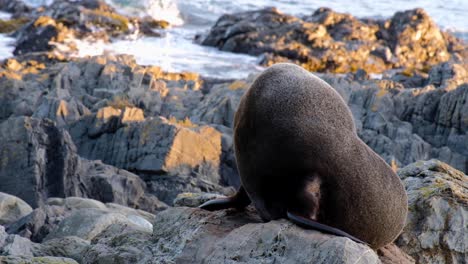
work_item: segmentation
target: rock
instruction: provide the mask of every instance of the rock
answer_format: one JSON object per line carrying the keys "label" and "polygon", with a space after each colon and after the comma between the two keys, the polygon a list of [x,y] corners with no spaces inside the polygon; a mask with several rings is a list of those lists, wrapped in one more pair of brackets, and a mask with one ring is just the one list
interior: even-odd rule
{"label": "rock", "polygon": [[[82,188],[85,189],[82,197],[92,198],[100,201],[104,203],[114,203],[134,208],[142,209],[151,212],[155,212],[166,208],[168,206],[160,201],[154,196],[146,193],[147,188],[145,183],[139,176],[124,170],[105,164],[100,161],[92,161],[81,159],[81,163],[79,175],[82,175],[83,181]],[[65,199],[67,200],[72,199],[72,197]]]}
{"label": "rock", "polygon": [[4,227],[0,225],[0,255],[19,256],[23,256],[32,257],[39,246],[28,239],[17,235],[10,235],[6,233]]}
{"label": "rock", "polygon": [[452,90],[465,83],[468,83],[468,64],[459,64],[451,62],[448,62],[437,65],[430,70],[428,83],[440,88],[448,90]]}
{"label": "rock", "polygon": [[29,239],[35,242],[42,242],[45,236],[49,234],[53,230],[57,227],[57,226],[63,219],[71,214],[72,210],[67,210],[62,206],[53,206],[45,205],[35,209],[31,214],[30,214],[7,226],[8,233],[13,234],[17,234],[21,236]]}
{"label": "rock", "polygon": [[327,235],[315,231],[302,229],[285,220],[273,221],[266,223],[259,223],[258,217],[252,212],[237,212],[232,210],[215,212],[209,212],[198,209],[180,207],[169,209],[160,213],[156,217],[152,239],[147,235],[138,232],[116,233],[105,239],[95,240],[96,244],[85,253],[83,259],[87,262],[98,262],[106,260],[114,262],[121,261],[131,261],[137,263],[226,263],[274,263],[308,263],[312,262],[335,263],[354,263],[358,261],[368,263],[380,263],[377,255],[369,248],[361,244],[357,244],[346,238]]}
{"label": "rock", "polygon": [[90,208],[85,209],[80,209],[75,211],[69,216],[62,220],[56,229],[52,230],[45,238],[45,241],[56,238],[71,236],[75,236],[87,240],[91,240],[100,233],[112,224],[133,225],[136,229],[140,229],[143,231],[152,232],[152,224],[149,225],[140,218],[133,218],[132,220],[119,213],[111,213],[105,210]]}
{"label": "rock", "polygon": [[300,18],[284,14],[274,8],[228,14],[220,17],[201,44],[215,47],[221,50],[260,56],[262,64],[269,66],[275,63],[289,61],[298,64],[311,71],[343,73],[354,72],[360,68],[370,73],[380,73],[391,68],[416,68],[422,70],[439,63],[447,61],[455,54],[464,54],[460,48],[455,49],[451,48],[451,37],[441,31],[423,9],[415,9],[397,13],[387,21],[366,19],[358,19],[348,14],[337,13],[328,8],[319,8],[313,14]]}
{"label": "rock", "polygon": [[67,258],[59,257],[52,257],[48,256],[42,257],[36,257],[14,256],[0,256],[0,261],[1,263],[10,264],[15,264],[19,263],[26,264],[79,264],[75,260]]}
{"label": "rock", "polygon": [[406,227],[396,242],[399,247],[414,258],[417,263],[466,263],[468,252],[468,228],[466,221],[468,214],[468,176],[442,162],[435,160],[424,161],[419,161],[402,168],[398,173],[406,186],[409,202],[409,209]]}
{"label": "rock", "polygon": [[[145,211],[134,209],[120,205],[111,203],[105,204],[95,200],[75,197],[69,197],[64,199],[60,198],[52,198],[47,200],[47,204],[36,209],[32,213],[9,225],[7,229],[9,233],[17,234],[30,239],[35,242],[42,242],[47,235],[57,229],[59,224],[65,219],[69,217],[75,212],[79,210],[84,210],[84,214],[83,219],[92,219],[92,217],[86,217],[86,210],[93,210],[90,214],[101,216],[103,220],[107,214],[111,214],[111,219],[124,219],[124,223],[132,223],[132,226],[140,226],[144,229],[150,229],[149,225],[154,219],[154,215]],[[117,218],[113,216],[118,215]]]}
{"label": "rock", "polygon": [[[157,174],[170,172],[174,173],[185,168],[194,168],[200,166],[209,166],[218,167],[221,153],[221,134],[213,128],[175,120],[168,120],[164,118],[150,118],[140,122],[130,122],[124,123],[118,109],[112,108],[99,110],[97,115],[86,119],[70,128],[71,134],[78,147],[78,153],[84,157],[91,159],[99,159],[106,163],[131,171]],[[110,142],[126,142],[126,144],[114,144]]]}
{"label": "rock", "polygon": [[65,27],[62,23],[58,23],[53,19],[49,17],[45,16],[39,16],[36,20],[31,22],[23,28],[17,34],[17,40],[16,47],[13,53],[15,55],[20,55],[25,53],[34,52],[48,51],[53,49],[53,45],[52,42],[64,42],[65,38],[69,37],[70,33],[67,27]]}
{"label": "rock", "polygon": [[76,154],[76,150],[68,133],[58,128],[50,121],[24,117],[10,119],[0,124],[0,133],[2,137],[0,141],[1,150],[0,155],[0,178],[3,183],[0,187],[0,191],[14,195],[22,199],[33,207],[36,207],[42,203],[49,197],[80,196],[80,191],[79,187],[81,182],[80,178],[76,176],[75,172],[77,169],[79,159]]}
{"label": "rock", "polygon": [[41,244],[40,252],[36,252],[35,255],[62,257],[69,258],[81,263],[82,255],[90,246],[90,242],[81,238],[74,236],[67,236],[69,237],[64,237],[52,239],[46,241]]}
{"label": "rock", "polygon": [[[103,55],[90,58],[85,58],[65,63],[56,63],[56,61],[39,62],[37,57],[26,57],[21,61],[10,59],[0,68],[0,85],[4,88],[0,96],[0,121],[13,116],[32,116],[40,118],[48,118],[57,122],[60,127],[65,127],[88,115],[108,106],[121,110],[128,106],[130,110],[137,107],[143,111],[143,116],[155,117],[161,115],[167,118],[173,117],[179,120],[184,120],[199,103],[203,95],[200,89],[203,81],[197,74],[185,73],[171,73],[163,72],[160,68],[152,66],[146,67],[137,65],[134,58],[128,55]],[[141,118],[141,113],[127,112],[128,117]]]}
{"label": "rock", "polygon": [[386,39],[393,52],[398,60],[398,64],[422,69],[425,65],[434,65],[441,62],[447,61],[450,57],[444,36],[436,24],[422,8],[415,9],[402,12],[398,12],[386,23],[390,24],[382,30],[388,30],[388,34],[381,33],[384,37],[389,35],[390,39]]}
{"label": "rock", "polygon": [[16,221],[17,220],[32,212],[32,208],[25,202],[19,198],[5,193],[0,193],[0,225],[6,225]]}
{"label": "rock", "polygon": [[[78,157],[76,148],[69,135],[65,130],[56,127],[51,121],[25,117],[10,119],[0,124],[0,129],[4,136],[0,142],[1,149],[0,156],[0,179],[4,179],[4,184],[0,186],[0,190],[17,196],[23,199],[34,207],[40,206],[48,197],[64,197],[73,196],[97,199],[103,202],[113,202],[132,207],[145,209],[152,212],[165,208],[165,204],[161,203],[156,197],[145,193],[146,185],[138,176],[126,171],[104,164],[99,161],[91,161]],[[122,116],[129,120],[129,114]],[[17,186],[23,186],[18,190]],[[16,178],[11,175],[18,175]]]}

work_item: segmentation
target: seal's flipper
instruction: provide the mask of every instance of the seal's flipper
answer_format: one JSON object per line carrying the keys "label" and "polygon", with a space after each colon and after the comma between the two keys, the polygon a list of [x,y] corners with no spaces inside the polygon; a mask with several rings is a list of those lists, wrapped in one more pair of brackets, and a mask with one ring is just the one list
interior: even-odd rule
{"label": "seal's flipper", "polygon": [[290,220],[294,223],[300,226],[305,228],[317,230],[325,233],[334,234],[334,235],[346,237],[356,242],[368,245],[367,243],[339,229],[323,224],[298,215],[294,214],[290,212],[287,212],[287,215]]}
{"label": "seal's flipper", "polygon": [[210,200],[199,206],[199,208],[211,211],[222,210],[222,209],[233,208],[242,209],[249,205],[251,203],[250,199],[242,186],[241,186],[235,195],[230,197],[223,198]]}

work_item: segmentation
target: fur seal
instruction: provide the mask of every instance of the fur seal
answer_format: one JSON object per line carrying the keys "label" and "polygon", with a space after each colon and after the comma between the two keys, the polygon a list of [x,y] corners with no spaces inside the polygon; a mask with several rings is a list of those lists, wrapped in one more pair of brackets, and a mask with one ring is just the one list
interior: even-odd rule
{"label": "fur seal", "polygon": [[358,137],[351,112],[341,96],[328,84],[311,73],[293,64],[281,63],[272,66],[259,75],[242,99],[235,115],[234,128],[235,153],[242,185],[235,196],[209,201],[199,207],[209,210],[217,210],[227,208],[242,208],[252,203],[264,221],[287,218],[298,225],[350,238],[355,241],[364,242],[377,249],[395,240],[403,229],[407,213],[407,196],[403,185],[399,178],[381,157],[372,150]]}

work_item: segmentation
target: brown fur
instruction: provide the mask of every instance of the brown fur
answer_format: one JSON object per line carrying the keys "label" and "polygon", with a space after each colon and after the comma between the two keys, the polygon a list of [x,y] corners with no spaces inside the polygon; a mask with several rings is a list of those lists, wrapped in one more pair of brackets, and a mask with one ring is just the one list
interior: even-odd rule
{"label": "brown fur", "polygon": [[400,234],[405,222],[407,211],[407,197],[401,181],[389,166],[358,137],[351,113],[346,104],[336,91],[322,80],[298,66],[291,64],[276,64],[262,73],[243,97],[235,117],[234,134],[236,157],[243,187],[262,218],[266,221],[285,217],[288,211],[309,219],[337,228],[377,248],[392,242]]}

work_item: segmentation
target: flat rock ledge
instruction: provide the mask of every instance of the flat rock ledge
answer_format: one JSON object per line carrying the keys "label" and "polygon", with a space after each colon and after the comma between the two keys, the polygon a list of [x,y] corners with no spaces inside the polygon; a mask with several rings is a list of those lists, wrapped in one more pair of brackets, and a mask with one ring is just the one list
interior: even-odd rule
{"label": "flat rock ledge", "polygon": [[279,263],[380,263],[379,258],[375,252],[367,246],[356,243],[347,238],[323,234],[312,230],[305,230],[285,220],[273,221],[266,223],[262,223],[255,213],[249,209],[244,212],[233,210],[210,212],[195,208],[174,207],[157,214],[151,238],[140,232],[133,232],[123,233],[102,239],[98,236],[93,241],[97,242],[84,255],[83,261],[87,263],[113,263],[131,261],[135,263]]}

